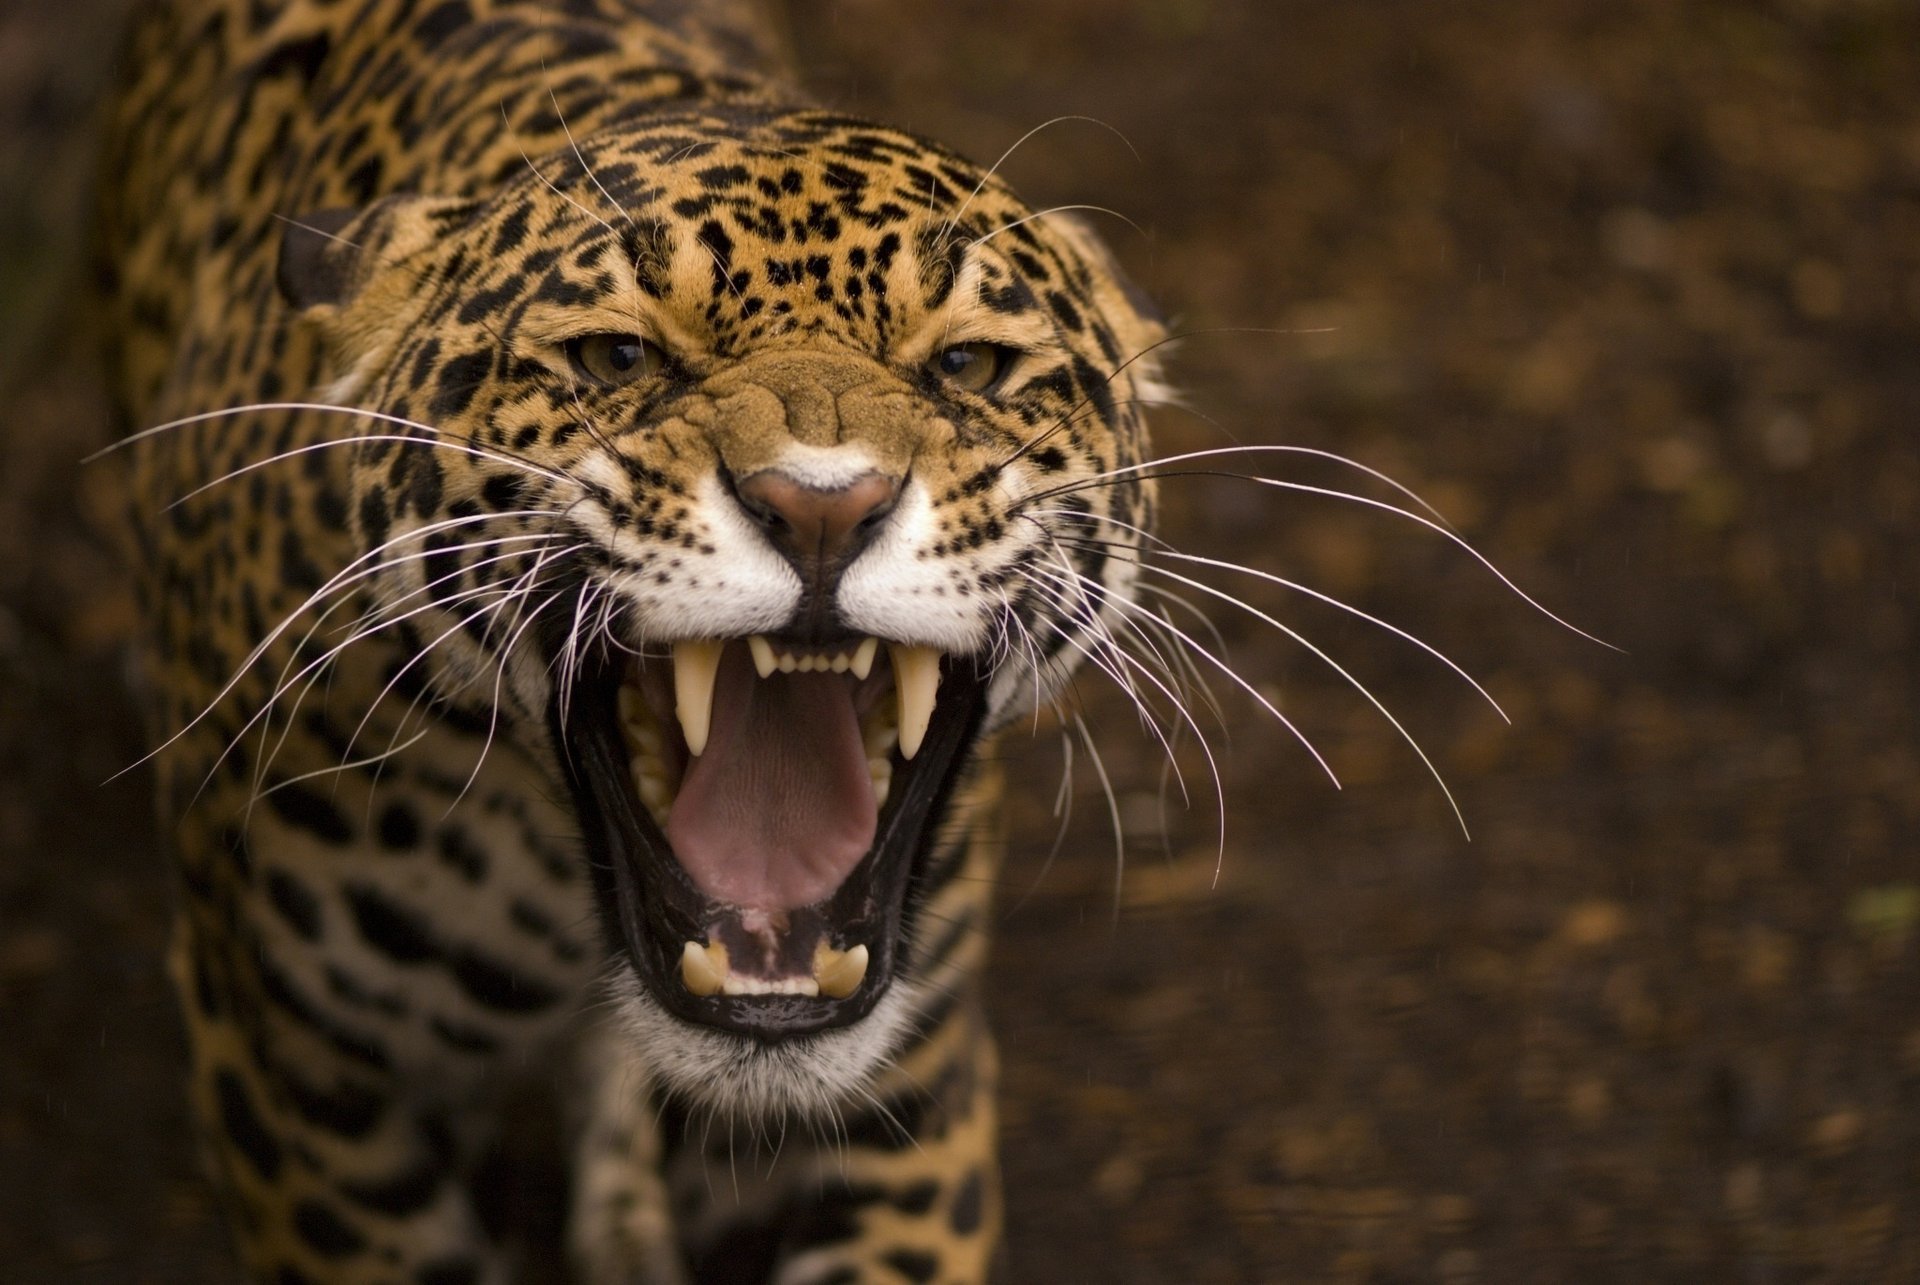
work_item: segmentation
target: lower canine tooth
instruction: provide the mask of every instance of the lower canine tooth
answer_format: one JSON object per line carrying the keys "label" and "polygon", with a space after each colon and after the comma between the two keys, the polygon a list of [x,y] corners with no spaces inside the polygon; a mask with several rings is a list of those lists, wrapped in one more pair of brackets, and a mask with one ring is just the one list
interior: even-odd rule
{"label": "lower canine tooth", "polygon": [[753,635],[748,638],[748,646],[759,677],[765,679],[775,670],[776,662],[770,642],[763,635]]}
{"label": "lower canine tooth", "polygon": [[846,951],[840,951],[823,943],[815,949],[814,975],[820,994],[837,999],[847,998],[857,990],[866,975],[870,953],[865,945],[857,945]]}
{"label": "lower canine tooth", "polygon": [[698,757],[703,751],[709,735],[715,678],[725,644],[717,640],[683,640],[674,644],[674,678],[677,716],[691,756]]}
{"label": "lower canine tooth", "polygon": [[707,997],[720,992],[726,981],[729,971],[728,957],[724,946],[717,944],[706,946],[689,940],[684,946],[681,961],[681,974],[684,985],[694,996]]}
{"label": "lower canine tooth", "polygon": [[889,643],[897,698],[900,752],[905,759],[912,759],[921,745],[933,711],[940,675],[939,670],[940,652],[932,648]]}
{"label": "lower canine tooth", "polygon": [[673,797],[664,779],[654,774],[637,770],[634,774],[636,789],[643,802],[655,815],[657,820],[661,820],[673,801]]}

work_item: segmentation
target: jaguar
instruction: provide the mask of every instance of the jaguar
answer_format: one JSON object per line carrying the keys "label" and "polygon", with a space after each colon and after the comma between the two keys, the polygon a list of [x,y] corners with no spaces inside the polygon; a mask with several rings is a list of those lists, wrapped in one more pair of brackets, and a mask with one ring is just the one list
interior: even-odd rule
{"label": "jaguar", "polygon": [[748,5],[707,0],[149,0],[136,17],[107,139],[96,270],[144,624],[142,679],[160,811],[181,888],[170,957],[189,1039],[191,1105],[244,1270],[260,1281],[502,1281],[541,1268],[487,1209],[484,1160],[534,1078],[550,1088],[568,1153],[563,1241],[580,1281],[980,1281],[993,1269],[1003,1205],[995,1159],[995,1061],[978,980],[1001,841],[991,737],[1051,698],[1086,660],[1133,684],[1173,682],[1111,645],[1145,613],[1134,584],[1154,513],[1144,408],[1162,399],[1162,322],[1079,213],[1026,206],[997,174],[927,140],[817,106],[796,88],[776,25]]}

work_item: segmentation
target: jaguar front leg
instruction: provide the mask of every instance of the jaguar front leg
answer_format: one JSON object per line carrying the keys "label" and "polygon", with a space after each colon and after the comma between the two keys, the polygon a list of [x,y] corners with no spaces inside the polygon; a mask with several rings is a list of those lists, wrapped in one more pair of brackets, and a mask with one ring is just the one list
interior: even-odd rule
{"label": "jaguar front leg", "polygon": [[189,906],[176,928],[172,960],[187,1019],[191,1064],[191,1097],[214,1182],[249,1279],[269,1282],[411,1280],[443,1283],[505,1281],[508,1266],[483,1233],[464,1186],[460,1140],[465,1124],[438,1104],[420,1101],[394,1072],[390,1051],[368,1032],[331,1020],[246,936],[208,925],[210,906]]}
{"label": "jaguar front leg", "polygon": [[662,1148],[653,1094],[645,1069],[612,1031],[600,1030],[587,1036],[582,1051],[587,1116],[576,1142],[570,1245],[575,1271],[585,1285],[688,1285],[686,1262],[676,1234],[667,1190],[661,1171]]}
{"label": "jaguar front leg", "polygon": [[[527,800],[513,756],[497,751],[473,772],[463,801],[429,768],[304,778],[295,766],[329,762],[323,749],[290,735],[263,781],[210,787],[182,817],[175,840],[184,896],[171,953],[192,1055],[192,1100],[221,1200],[250,1278],[265,1281],[508,1281],[513,1264],[484,1231],[467,1186],[472,1167],[493,1138],[497,1101],[514,1066],[536,1065],[571,1027],[578,996],[599,963],[585,928],[582,881],[564,850],[542,850],[556,819]],[[438,729],[426,741],[452,763],[473,763],[471,739]],[[207,773],[182,767],[174,781],[201,782]]]}

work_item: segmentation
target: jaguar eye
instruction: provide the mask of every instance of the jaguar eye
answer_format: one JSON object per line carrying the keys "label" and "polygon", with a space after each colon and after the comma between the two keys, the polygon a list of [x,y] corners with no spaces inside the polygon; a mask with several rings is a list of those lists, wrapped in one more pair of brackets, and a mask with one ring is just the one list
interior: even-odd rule
{"label": "jaguar eye", "polygon": [[603,385],[617,387],[658,372],[665,358],[658,347],[636,335],[627,333],[600,333],[583,336],[566,342],[566,351],[576,369]]}
{"label": "jaguar eye", "polygon": [[1012,364],[1015,354],[1005,346],[983,342],[973,342],[947,348],[937,353],[928,363],[928,369],[949,384],[963,391],[974,393],[985,393],[998,382]]}

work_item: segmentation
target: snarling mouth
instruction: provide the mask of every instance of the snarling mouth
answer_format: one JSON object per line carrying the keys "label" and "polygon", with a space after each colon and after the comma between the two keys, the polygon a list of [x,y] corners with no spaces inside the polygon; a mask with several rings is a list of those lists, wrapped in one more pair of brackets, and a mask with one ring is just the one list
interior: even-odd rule
{"label": "snarling mouth", "polygon": [[770,1040],[851,1023],[870,1012],[893,978],[938,819],[981,718],[986,687],[972,660],[865,636],[823,646],[758,635],[749,638],[680,641],[667,654],[611,657],[591,667],[565,699],[556,694],[552,717],[592,861],[602,921],[653,998],[685,1020]]}

